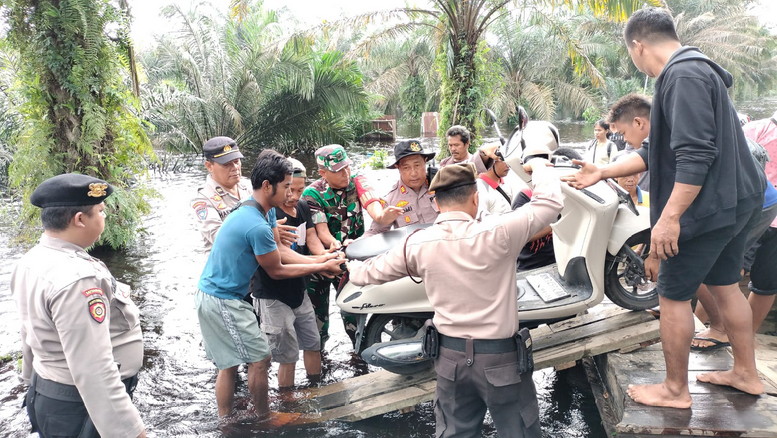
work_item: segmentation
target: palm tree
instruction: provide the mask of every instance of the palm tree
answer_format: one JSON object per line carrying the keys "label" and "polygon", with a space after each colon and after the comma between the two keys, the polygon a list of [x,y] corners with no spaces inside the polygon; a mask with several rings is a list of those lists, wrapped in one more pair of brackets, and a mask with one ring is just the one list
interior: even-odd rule
{"label": "palm tree", "polygon": [[361,74],[353,62],[336,53],[315,53],[312,38],[301,36],[286,38],[274,12],[253,8],[238,22],[228,21],[213,11],[204,11],[202,4],[186,12],[177,6],[168,7],[165,12],[171,21],[180,24],[177,33],[162,39],[156,51],[144,58],[149,77],[150,93],[144,93],[144,106],[148,118],[157,128],[154,142],[182,151],[198,151],[204,141],[215,135],[229,135],[247,147],[271,146],[282,150],[305,149],[326,142],[343,142],[353,139],[367,112],[367,97],[363,87]]}
{"label": "palm tree", "polygon": [[[370,50],[369,55],[357,58],[366,79],[366,90],[373,95],[373,107],[382,114],[400,113],[404,120],[419,120],[422,112],[437,110],[439,103],[440,78],[434,64],[435,55],[434,44],[425,33],[416,31],[405,38],[399,39],[384,40]],[[349,57],[354,58],[355,54],[351,52]]]}
{"label": "palm tree", "polygon": [[[493,108],[503,117],[508,118],[514,115],[519,104],[525,106],[533,118],[548,120],[554,118],[559,106],[578,115],[591,106],[597,106],[599,98],[590,86],[585,85],[582,80],[571,73],[571,60],[560,58],[555,54],[564,53],[567,43],[554,32],[554,28],[550,28],[539,21],[524,27],[513,15],[507,15],[498,20],[493,27],[493,33],[496,41],[491,48],[491,54],[499,64],[502,75],[502,87],[499,93],[495,93],[489,106]],[[597,46],[589,40],[586,44],[580,44],[580,50],[588,56],[592,55],[591,46]],[[558,22],[554,27],[561,27]],[[575,22],[574,17],[569,20]]]}
{"label": "palm tree", "polygon": [[708,56],[734,75],[737,86],[734,90],[741,94],[750,89],[758,89],[762,91],[769,91],[777,79],[777,60],[774,56],[775,38],[764,31],[763,27],[759,25],[756,17],[746,12],[747,0],[732,1],[728,0],[707,0],[703,2],[687,0],[667,0],[668,6],[673,11],[678,35],[683,44],[698,47]]}

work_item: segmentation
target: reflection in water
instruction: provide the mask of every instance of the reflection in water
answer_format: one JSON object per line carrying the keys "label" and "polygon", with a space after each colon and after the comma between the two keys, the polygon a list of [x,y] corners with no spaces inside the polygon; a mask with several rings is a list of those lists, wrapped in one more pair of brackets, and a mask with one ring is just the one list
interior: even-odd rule
{"label": "reflection in water", "polygon": [[[151,181],[161,197],[152,201],[153,210],[144,222],[143,233],[134,247],[124,252],[96,250],[93,255],[103,259],[117,278],[133,287],[133,298],[140,306],[145,340],[145,356],[135,400],[151,436],[167,437],[192,436],[264,436],[267,431],[249,421],[219,429],[214,392],[216,368],[205,358],[193,303],[195,287],[205,260],[201,241],[188,201],[205,178],[198,162],[186,171],[172,175],[155,175]],[[545,434],[550,437],[584,437],[603,436],[593,399],[583,374],[575,370],[556,373],[549,370],[535,372]],[[271,435],[282,437],[428,437],[434,434],[434,416],[432,403],[423,403],[412,412],[404,414],[393,413],[355,423],[331,423],[281,428],[273,431]],[[0,426],[4,436],[26,436],[29,427],[26,415],[21,408],[24,392],[17,377],[17,364],[13,361],[0,366]],[[0,230],[0,254],[6,262],[0,269],[0,353],[18,350],[18,320],[8,287],[13,261],[21,255],[7,245],[8,230]],[[335,382],[366,372],[365,365],[352,357],[349,342],[337,317],[332,317],[332,336],[326,348],[324,384]],[[365,171],[380,190],[389,186],[397,173],[390,170],[374,171]],[[300,402],[282,402],[278,390],[270,389],[273,410],[291,411],[300,409]],[[237,390],[236,405],[246,407],[249,399],[245,373],[241,372]],[[300,362],[297,367],[296,382],[305,382],[304,368]],[[487,424],[485,436],[497,436],[494,428]],[[277,381],[271,372],[270,388],[277,388]],[[354,157],[358,164],[364,157]]]}

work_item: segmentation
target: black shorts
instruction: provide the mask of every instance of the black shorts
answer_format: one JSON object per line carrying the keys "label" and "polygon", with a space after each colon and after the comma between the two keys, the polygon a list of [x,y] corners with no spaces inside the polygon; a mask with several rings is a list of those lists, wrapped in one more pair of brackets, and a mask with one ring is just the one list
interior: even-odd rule
{"label": "black shorts", "polygon": [[738,216],[735,224],[678,242],[679,253],[675,256],[660,262],[657,291],[662,297],[677,301],[687,301],[693,298],[699,286],[703,283],[708,285],[717,286],[736,284],[741,278],[741,269],[743,264],[746,241],[749,231],[760,216],[760,208],[750,213]]}
{"label": "black shorts", "polygon": [[761,295],[777,295],[777,267],[774,265],[777,260],[777,228],[768,228],[763,234],[758,242],[758,246],[750,273],[751,280],[749,287],[752,292]]}

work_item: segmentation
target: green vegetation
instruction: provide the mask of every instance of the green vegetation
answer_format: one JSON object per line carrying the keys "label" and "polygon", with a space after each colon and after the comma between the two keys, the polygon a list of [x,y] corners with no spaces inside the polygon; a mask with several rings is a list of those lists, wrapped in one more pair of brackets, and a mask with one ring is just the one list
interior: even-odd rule
{"label": "green vegetation", "polygon": [[372,169],[382,169],[386,168],[386,162],[389,156],[389,151],[382,149],[376,149],[373,153],[367,162],[368,166]]}
{"label": "green vegetation", "polygon": [[364,89],[362,75],[355,62],[345,58],[338,50],[317,50],[314,40],[309,37],[284,34],[275,13],[258,7],[234,9],[242,12],[239,21],[230,21],[200,4],[188,12],[176,6],[166,7],[165,14],[172,26],[172,32],[165,36],[153,52],[143,54],[142,59],[149,81],[144,87],[143,100],[144,114],[156,128],[153,138],[155,142],[177,151],[199,152],[202,144],[210,137],[224,135],[235,138],[241,146],[250,149],[273,147],[285,153],[310,151],[325,143],[346,143],[355,139],[368,115],[367,93]]}
{"label": "green vegetation", "polygon": [[29,194],[45,179],[64,172],[79,172],[103,178],[115,186],[117,194],[108,199],[108,214],[112,217],[100,242],[115,247],[125,246],[133,239],[141,215],[149,211],[146,199],[151,193],[138,178],[145,172],[146,160],[154,156],[144,127],[138,116],[139,106],[124,81],[127,61],[122,44],[126,39],[126,19],[108,0],[1,0],[0,4],[9,28],[5,50],[18,58],[12,92],[17,99],[6,100],[21,119],[18,134],[13,137],[15,152],[9,170],[9,184],[24,200],[18,226],[23,241],[30,241],[37,236],[37,218],[39,211],[28,203]]}
{"label": "green vegetation", "polygon": [[[271,146],[286,153],[308,152],[325,143],[348,143],[359,138],[371,118],[390,113],[405,122],[418,123],[423,112],[440,111],[440,135],[452,124],[464,124],[477,135],[484,126],[482,107],[492,108],[504,121],[513,119],[520,104],[536,119],[598,119],[616,98],[633,91],[651,92],[653,83],[632,65],[622,40],[622,24],[632,11],[647,4],[666,4],[673,12],[682,42],[697,46],[736,76],[732,92],[739,100],[774,92],[777,79],[776,39],[746,13],[753,0],[428,0],[420,6],[371,13],[301,30],[294,20],[264,8],[261,0],[233,0],[228,11],[218,11],[204,2],[187,9],[169,5],[164,11],[170,28],[153,49],[135,56],[127,35],[127,0],[0,0],[0,6],[9,30],[0,45],[0,185],[23,199],[46,177],[73,170],[105,178],[119,189],[109,200],[110,221],[102,242],[118,248],[131,241],[152,192],[143,185],[145,171],[155,158],[150,144],[167,153],[198,153],[204,141],[215,135],[230,135],[249,151]],[[23,205],[19,227],[28,237],[36,234],[36,209]],[[443,140],[441,155],[449,153]]]}

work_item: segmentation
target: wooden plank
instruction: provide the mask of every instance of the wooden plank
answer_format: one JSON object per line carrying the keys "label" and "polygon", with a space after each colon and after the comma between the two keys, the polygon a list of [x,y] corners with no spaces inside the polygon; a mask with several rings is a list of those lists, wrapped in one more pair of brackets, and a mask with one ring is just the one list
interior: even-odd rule
{"label": "wooden plank", "polygon": [[659,336],[658,320],[643,322],[631,327],[627,327],[590,338],[542,350],[534,354],[536,369],[552,366],[557,363],[562,363],[580,359],[587,356],[592,356],[620,349],[622,347],[655,339]]}
{"label": "wooden plank", "polygon": [[584,313],[576,317],[555,323],[550,324],[549,327],[553,332],[557,332],[584,325],[610,318],[619,314],[632,313],[632,311],[622,308],[616,305],[601,305],[590,309]]}
{"label": "wooden plank", "polygon": [[[633,401],[624,393],[628,384],[657,383],[663,376],[665,365],[659,344],[628,354],[612,354],[599,356],[595,360],[598,372],[590,374],[604,384],[592,384],[600,411],[610,416],[601,418],[611,423],[605,429],[625,437],[658,435],[665,436],[718,436],[777,437],[777,397],[770,395],[754,396],[743,393],[733,388],[708,384],[696,381],[696,375],[705,372],[730,368],[733,361],[729,348],[701,353],[691,353],[689,365],[689,389],[693,398],[693,409],[675,409],[644,406]],[[759,355],[767,361],[772,360],[772,340],[767,338],[759,345],[763,351],[765,345],[767,352]],[[774,385],[768,378],[763,380],[768,392]],[[759,371],[764,372],[759,363]]]}
{"label": "wooden plank", "polygon": [[436,382],[432,381],[428,381],[420,384],[384,394],[379,397],[362,400],[358,402],[323,411],[317,421],[326,421],[336,419],[349,422],[356,421],[391,412],[410,406],[414,406],[425,401],[429,401],[433,399],[436,386]]}
{"label": "wooden plank", "polygon": [[770,381],[769,383],[773,386],[777,386],[777,337],[759,334],[756,334],[756,357],[757,367],[764,377]]}
{"label": "wooden plank", "polygon": [[553,347],[568,343],[572,340],[578,340],[610,332],[624,327],[633,326],[643,322],[648,322],[657,321],[653,317],[646,312],[627,312],[614,315],[609,318],[561,331],[557,331],[551,327],[554,331],[554,333],[533,340],[536,349],[541,349]]}
{"label": "wooden plank", "polygon": [[412,380],[408,379],[403,379],[399,381],[400,385],[393,385],[392,382],[397,382],[397,379],[391,379],[391,378],[376,380],[374,384],[370,385],[351,388],[347,391],[329,395],[319,398],[320,407],[324,409],[332,407],[341,406],[350,403],[355,403],[364,400],[376,397],[382,397],[386,394],[411,388],[435,379],[435,373],[431,370],[421,375],[414,375]]}
{"label": "wooden plank", "polygon": [[303,398],[311,399],[315,398],[318,402],[320,408],[325,409],[340,406],[367,398],[410,387],[434,379],[435,375],[433,370],[411,375],[398,375],[384,370],[380,370],[373,373],[342,381],[319,388],[315,388],[303,391]]}
{"label": "wooden plank", "polygon": [[[373,373],[349,379],[322,387],[301,391],[303,399],[312,401],[319,413],[303,415],[295,424],[336,419],[354,421],[410,407],[433,398],[436,385],[433,371],[407,376],[398,375],[381,370]],[[621,309],[608,309],[575,318],[582,327],[577,327],[566,322],[555,325],[555,329],[549,326],[540,326],[532,331],[535,349],[535,368],[539,369],[570,363],[587,356],[615,350],[656,339],[658,335],[658,322],[646,312],[632,312]]]}
{"label": "wooden plank", "polygon": [[615,426],[618,433],[665,435],[666,434],[708,436],[745,436],[774,437],[777,433],[777,402],[738,392],[734,394],[713,393],[704,397],[695,396],[693,409],[677,409],[649,407],[637,404],[627,398],[623,419]]}

